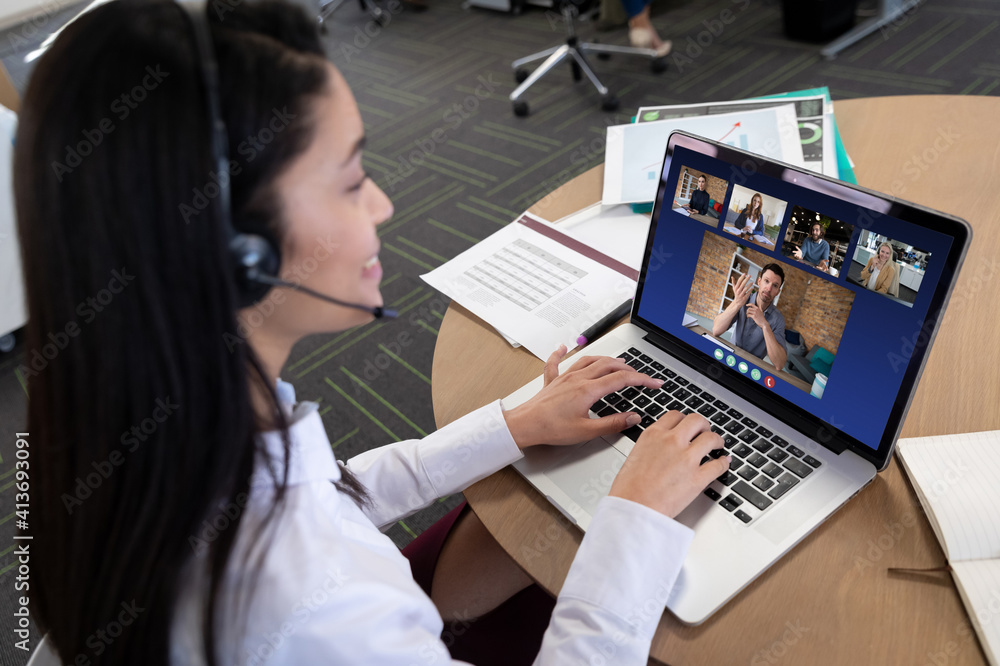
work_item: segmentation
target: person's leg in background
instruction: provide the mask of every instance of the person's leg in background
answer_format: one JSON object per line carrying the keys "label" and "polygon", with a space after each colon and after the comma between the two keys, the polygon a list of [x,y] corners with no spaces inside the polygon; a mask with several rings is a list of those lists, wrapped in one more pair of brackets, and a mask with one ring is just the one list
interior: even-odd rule
{"label": "person's leg in background", "polygon": [[629,19],[629,35],[631,46],[646,48],[654,48],[657,52],[658,56],[663,57],[670,52],[672,44],[669,40],[663,41],[657,33],[651,22],[650,15],[650,0],[621,0]]}

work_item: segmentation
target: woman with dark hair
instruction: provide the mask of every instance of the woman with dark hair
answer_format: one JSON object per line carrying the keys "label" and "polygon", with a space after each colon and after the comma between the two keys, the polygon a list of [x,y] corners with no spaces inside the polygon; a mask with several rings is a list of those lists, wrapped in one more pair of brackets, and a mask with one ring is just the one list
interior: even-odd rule
{"label": "woman with dark hair", "polygon": [[[498,400],[422,440],[398,442],[338,464],[314,403],[295,403],[293,388],[278,378],[294,343],[305,336],[365,325],[381,302],[378,226],[392,215],[392,204],[362,169],[363,125],[344,77],[325,59],[312,21],[300,10],[278,2],[221,5],[209,13],[211,47],[218,65],[219,113],[231,149],[222,163],[215,161],[205,60],[195,47],[194,23],[179,5],[165,0],[119,0],[95,8],[68,25],[36,66],[22,106],[15,156],[15,193],[28,301],[27,356],[45,347],[51,334],[66,335],[67,344],[43,366],[26,370],[32,454],[32,615],[63,664],[175,664],[447,663],[452,658],[441,638],[443,619],[489,617],[531,584],[468,511],[456,515],[439,549],[411,565],[378,529],[519,459],[522,449],[537,444],[570,444],[620,430],[639,420],[635,412],[593,419],[587,409],[601,396],[628,386],[658,387],[663,382],[630,370],[621,359],[585,357],[559,375],[562,348],[547,363],[545,387],[527,403],[506,411]],[[729,465],[726,456],[699,466],[700,459],[722,443],[702,417],[671,412],[646,431],[599,507],[546,628],[508,627],[511,653],[530,645],[541,663],[573,661],[614,639],[620,663],[644,663],[659,613],[625,621],[654,588],[661,605],[679,570],[693,533],[671,519]],[[280,277],[363,306],[320,304],[298,289],[252,290],[267,279],[235,265],[230,247],[236,237],[225,222],[225,183],[231,187],[231,220],[236,233],[261,236],[280,250]],[[524,659],[497,654],[504,664]]]}

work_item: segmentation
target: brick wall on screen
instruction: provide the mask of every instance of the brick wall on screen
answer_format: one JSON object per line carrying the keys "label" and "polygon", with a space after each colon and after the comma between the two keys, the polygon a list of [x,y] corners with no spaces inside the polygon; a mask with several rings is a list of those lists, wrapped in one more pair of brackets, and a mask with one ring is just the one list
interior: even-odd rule
{"label": "brick wall on screen", "polygon": [[696,180],[698,175],[706,175],[706,190],[711,198],[718,202],[724,202],[726,192],[728,188],[728,184],[725,180],[715,177],[711,177],[698,170],[682,167],[681,172],[681,178],[678,179],[678,190],[683,182],[683,175],[685,170],[693,176]]}
{"label": "brick wall on screen", "polygon": [[843,331],[855,296],[854,292],[818,277],[814,277],[807,290],[794,328],[803,334],[810,348],[817,343],[836,355]]}
{"label": "brick wall on screen", "polygon": [[736,244],[710,232],[705,232],[701,251],[696,269],[687,307],[687,312],[712,319],[717,315],[729,269],[730,261]]}

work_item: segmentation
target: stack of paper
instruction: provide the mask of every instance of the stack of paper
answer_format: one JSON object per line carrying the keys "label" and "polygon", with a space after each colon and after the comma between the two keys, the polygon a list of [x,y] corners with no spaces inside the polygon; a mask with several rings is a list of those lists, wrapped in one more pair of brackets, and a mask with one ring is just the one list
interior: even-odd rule
{"label": "stack of paper", "polygon": [[672,131],[681,130],[777,160],[852,182],[857,182],[838,133],[828,89],[820,88],[749,100],[639,108],[634,124],[608,127],[607,134],[603,204],[652,202],[655,197],[668,138]]}

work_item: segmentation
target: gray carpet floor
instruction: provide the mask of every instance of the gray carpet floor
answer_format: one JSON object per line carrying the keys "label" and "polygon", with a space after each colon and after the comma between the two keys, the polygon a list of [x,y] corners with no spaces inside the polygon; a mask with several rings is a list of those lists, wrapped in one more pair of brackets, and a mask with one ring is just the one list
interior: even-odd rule
{"label": "gray carpet floor", "polygon": [[[543,80],[526,96],[533,112],[526,118],[514,117],[507,97],[515,85],[510,60],[560,43],[565,31],[553,11],[530,7],[520,16],[461,6],[453,0],[431,0],[430,11],[389,10],[389,24],[380,28],[350,0],[332,16],[325,39],[329,56],[354,89],[370,138],[365,165],[394,201],[396,216],[381,227],[384,299],[404,313],[396,322],[379,322],[340,334],[308,338],[296,347],[283,376],[295,385],[300,399],[317,400],[337,456],[344,459],[394,440],[418,437],[434,429],[430,383],[434,345],[448,301],[418,278],[503,226],[553,188],[603,161],[605,127],[629,121],[639,106],[731,99],[827,85],[835,100],[866,96],[929,94],[1000,94],[1000,4],[991,0],[928,0],[888,29],[878,31],[830,62],[819,57],[819,45],[789,40],[783,33],[781,3],[771,0],[656,1],[653,14],[659,33],[676,44],[666,72],[654,75],[647,63],[624,57],[594,62],[595,70],[622,102],[617,113],[602,112],[597,94],[586,81],[573,83],[568,66]],[[0,612],[8,619],[13,608],[13,433],[23,428],[26,397],[14,368],[24,359],[21,343],[0,359]],[[47,33],[75,14],[75,6],[39,14],[39,20],[0,32],[0,58],[22,90],[32,70],[22,59]],[[400,548],[463,499],[457,494],[391,527],[388,533]],[[583,23],[580,36],[621,44],[628,42],[625,30],[596,33],[594,23]],[[26,657],[0,642],[0,664],[25,664]],[[717,30],[725,9],[733,12],[734,20]],[[405,333],[412,342],[404,347],[393,345]]]}

